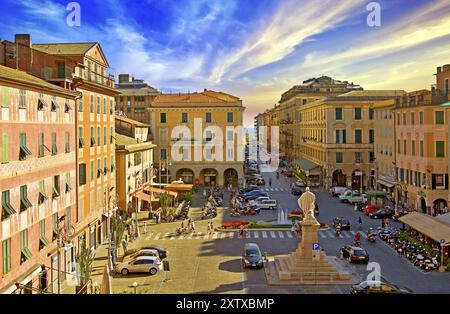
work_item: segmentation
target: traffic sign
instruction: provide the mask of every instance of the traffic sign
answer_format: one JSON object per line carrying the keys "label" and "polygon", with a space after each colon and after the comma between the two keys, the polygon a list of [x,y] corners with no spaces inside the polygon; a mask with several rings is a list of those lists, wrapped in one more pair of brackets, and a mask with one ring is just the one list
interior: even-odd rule
{"label": "traffic sign", "polygon": [[312,246],[312,250],[316,251],[319,250],[320,250],[320,244],[318,243],[313,243]]}

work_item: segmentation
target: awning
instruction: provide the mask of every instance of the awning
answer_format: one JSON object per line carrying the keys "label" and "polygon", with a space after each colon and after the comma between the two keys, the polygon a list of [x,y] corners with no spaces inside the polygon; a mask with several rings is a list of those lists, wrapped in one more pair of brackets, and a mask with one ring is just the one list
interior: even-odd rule
{"label": "awning", "polygon": [[450,227],[442,222],[428,215],[417,212],[413,212],[399,218],[400,221],[408,225],[415,230],[425,235],[430,238],[439,243],[442,240],[444,240],[444,245],[450,245]]}
{"label": "awning", "polygon": [[295,165],[296,164],[302,169],[305,171],[311,171],[312,169],[320,167],[321,166],[317,164],[301,157],[294,161]]}
{"label": "awning", "polygon": [[177,193],[174,191],[190,191],[193,189],[193,185],[191,184],[183,184],[177,183],[179,184],[170,184],[166,185],[166,190],[168,191],[172,191],[172,193]]}
{"label": "awning", "polygon": [[13,284],[6,288],[1,291],[0,294],[11,294],[17,290],[16,282],[17,283],[24,285],[26,284],[42,272],[42,266],[40,265],[36,265],[32,267],[30,271],[25,274],[14,280],[13,279]]}
{"label": "awning", "polygon": [[[159,194],[168,193],[168,194],[173,196],[176,197],[178,196],[178,193],[176,192],[163,189],[161,189],[153,187],[147,187],[146,186],[145,191],[156,193]],[[167,188],[167,185],[166,186]]]}
{"label": "awning", "polygon": [[394,184],[388,182],[384,180],[378,179],[377,182],[378,183],[387,187],[390,188],[394,187]]}
{"label": "awning", "polygon": [[369,191],[365,194],[369,197],[385,197],[389,194],[387,192],[374,190],[375,191]]}
{"label": "awning", "polygon": [[450,229],[450,213],[447,213],[443,215],[439,215],[434,218],[441,222],[449,226]]}
{"label": "awning", "polygon": [[145,193],[144,191],[141,191],[136,194],[136,197],[140,199],[148,202],[148,203],[156,201],[156,199],[150,195]]}

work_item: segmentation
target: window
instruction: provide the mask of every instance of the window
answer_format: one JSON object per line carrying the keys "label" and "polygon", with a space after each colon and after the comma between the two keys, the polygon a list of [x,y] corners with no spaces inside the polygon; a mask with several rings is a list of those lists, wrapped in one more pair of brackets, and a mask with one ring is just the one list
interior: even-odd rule
{"label": "window", "polygon": [[167,122],[166,117],[167,119],[166,114],[167,113],[160,113],[160,123],[165,123]]}
{"label": "window", "polygon": [[361,120],[362,118],[362,109],[360,108],[354,108],[354,116],[355,120]]}
{"label": "window", "polygon": [[65,191],[65,193],[69,193],[71,190],[70,172],[67,172],[66,175]]}
{"label": "window", "polygon": [[101,136],[101,128],[99,127],[97,127],[97,145],[100,146],[101,144],[101,140],[100,142]]}
{"label": "window", "polygon": [[114,136],[114,128],[112,127],[110,127],[110,143],[113,144]]}
{"label": "window", "polygon": [[362,153],[360,152],[355,152],[355,163],[359,164],[362,163]]}
{"label": "window", "polygon": [[424,157],[424,143],[422,139],[420,142],[420,157]]}
{"label": "window", "polygon": [[407,153],[407,143],[405,139],[403,142],[403,152],[405,156]]}
{"label": "window", "polygon": [[134,156],[134,165],[136,166],[141,164],[142,162],[141,157],[141,153],[135,153]]}
{"label": "window", "polygon": [[27,209],[32,207],[32,205],[27,196],[27,187],[28,186],[24,185],[20,187],[20,210],[21,212]]}
{"label": "window", "polygon": [[375,135],[374,129],[370,129],[369,132],[369,143],[372,143],[370,144],[374,143],[374,139]]}
{"label": "window", "polygon": [[104,174],[107,174],[109,170],[109,167],[107,167],[107,159],[105,156],[104,161]]}
{"label": "window", "polygon": [[44,133],[39,133],[38,136],[38,157],[43,157],[45,155],[44,150]]}
{"label": "window", "polygon": [[335,108],[335,120],[341,120],[343,119],[343,115],[342,108]]}
{"label": "window", "polygon": [[233,141],[234,139],[234,131],[232,130],[228,130],[227,133],[227,141]]}
{"label": "window", "polygon": [[160,154],[160,158],[161,160],[165,160],[166,158],[166,149],[161,149]]}
{"label": "window", "polygon": [[369,152],[369,162],[373,163],[374,161],[375,163],[375,153],[373,152]]}
{"label": "window", "polygon": [[207,142],[212,140],[212,134],[211,130],[206,130],[205,133],[205,138],[207,139],[205,139]]}
{"label": "window", "polygon": [[9,273],[11,269],[11,239],[7,239],[2,242],[2,255],[3,261],[2,266],[3,264],[3,269],[2,273],[5,274]]}
{"label": "window", "polygon": [[92,159],[90,162],[90,181],[93,181],[94,179],[94,162]]}
{"label": "window", "polygon": [[419,112],[419,123],[420,125],[424,124],[424,112],[422,111],[423,112]]}
{"label": "window", "polygon": [[41,250],[46,246],[50,243],[49,242],[46,237],[45,234],[45,219],[44,219],[39,222],[40,237],[39,235],[39,249]]}
{"label": "window", "polygon": [[187,123],[188,121],[188,114],[186,113],[182,113],[182,115],[181,122],[183,123]]}
{"label": "window", "polygon": [[107,107],[106,102],[106,98],[103,98],[103,114],[106,114]]}
{"label": "window", "polygon": [[56,97],[53,96],[51,100],[51,110],[52,112],[56,112],[56,111],[58,108],[59,107],[56,100]]}
{"label": "window", "polygon": [[444,124],[444,111],[436,111],[435,114],[435,123],[438,124]]}
{"label": "window", "polygon": [[1,163],[8,163],[9,161],[9,148],[10,150],[9,143],[9,138],[7,133],[3,133],[2,136],[2,150],[1,159]]}
{"label": "window", "polygon": [[113,114],[114,110],[114,102],[111,98],[110,103],[110,114]]}
{"label": "window", "polygon": [[432,174],[432,189],[446,189],[448,184],[448,175],[446,174]]}
{"label": "window", "polygon": [[53,241],[57,239],[58,233],[58,213],[54,213],[52,217],[52,239]]}
{"label": "window", "polygon": [[31,152],[26,145],[26,133],[20,133],[19,138],[20,152],[19,156],[19,160],[25,160],[27,155],[28,156],[31,155]]}
{"label": "window", "polygon": [[92,94],[90,97],[90,113],[93,113],[94,111],[94,97]]}
{"label": "window", "polygon": [[341,130],[336,130],[336,143],[339,144],[345,144],[346,142],[346,130],[345,130],[339,129]]}
{"label": "window", "polygon": [[402,118],[403,116],[403,125],[406,125],[406,113],[403,113]]}
{"label": "window", "polygon": [[95,140],[94,131],[94,127],[91,126],[90,129],[90,147],[92,147],[96,144]]}
{"label": "window", "polygon": [[65,153],[70,153],[70,132],[65,132]]}
{"label": "window", "polygon": [[104,127],[103,130],[103,145],[106,145],[107,143],[107,134],[106,127]]}
{"label": "window", "polygon": [[445,157],[445,146],[444,141],[436,141],[436,157]]}
{"label": "window", "polygon": [[11,215],[15,214],[16,213],[15,209],[11,206],[10,201],[10,191],[8,190],[2,192],[2,220],[6,219]]}
{"label": "window", "polygon": [[96,110],[97,114],[100,114],[101,113],[100,109],[101,103],[100,96],[97,96],[97,107],[96,105],[97,111]]}
{"label": "window", "polygon": [[21,109],[25,109],[27,108],[26,103],[26,90],[19,90],[19,108]]}
{"label": "window", "polygon": [[411,125],[414,125],[415,123],[415,112],[411,112]]}
{"label": "window", "polygon": [[83,148],[85,144],[83,137],[83,127],[79,127],[78,132],[79,141],[78,142],[78,146],[79,148]]}
{"label": "window", "polygon": [[401,142],[398,138],[397,143],[397,153],[400,154],[401,154]]}
{"label": "window", "polygon": [[45,188],[45,181],[43,180],[41,181],[39,181],[39,189],[38,204],[40,205],[44,203],[44,201],[48,199],[48,196],[46,195]]}
{"label": "window", "polygon": [[374,109],[373,108],[369,108],[369,120],[373,120],[374,118]]}
{"label": "window", "polygon": [[4,86],[2,86],[0,90],[1,90],[1,107],[4,108],[8,108],[9,106],[9,88]]}
{"label": "window", "polygon": [[400,120],[400,115],[401,114],[397,113],[397,125],[400,125],[401,121]]}
{"label": "window", "polygon": [[56,198],[60,196],[60,176],[58,175],[53,177],[53,185],[52,192],[53,190],[52,197],[52,198]]}
{"label": "window", "polygon": [[52,155],[56,155],[57,153],[57,143],[56,134],[54,131],[51,135],[52,141],[52,147],[51,149]]}
{"label": "window", "polygon": [[445,79],[444,84],[444,89],[445,95],[448,95],[449,93],[449,79]]}
{"label": "window", "polygon": [[412,147],[411,152],[412,156],[415,156],[416,141],[414,140],[412,140],[412,144],[411,147],[412,145],[411,149]]}
{"label": "window", "polygon": [[64,111],[65,113],[69,113],[70,110],[72,110],[72,107],[70,106],[68,98],[66,98],[65,101],[65,107]]}
{"label": "window", "polygon": [[205,116],[206,123],[211,123],[212,121],[212,113],[210,112],[206,112],[206,118]]}
{"label": "window", "polygon": [[28,230],[26,229],[20,233],[21,239],[21,264],[30,259],[31,259],[32,255],[32,254],[28,247]]}
{"label": "window", "polygon": [[336,152],[336,163],[343,163],[343,153],[341,152]]}
{"label": "window", "polygon": [[85,163],[81,163],[80,165],[79,163],[79,185],[82,186],[86,184],[86,165]]}
{"label": "window", "polygon": [[227,122],[230,123],[234,122],[234,119],[233,112],[227,112]]}
{"label": "window", "polygon": [[66,224],[66,232],[69,233],[70,233],[71,229],[71,207],[67,207],[66,210],[65,222]]}
{"label": "window", "polygon": [[356,129],[355,132],[355,143],[357,144],[361,144],[362,142],[362,130],[360,129]]}
{"label": "window", "polygon": [[78,100],[78,110],[79,112],[83,112],[83,97],[80,97]]}

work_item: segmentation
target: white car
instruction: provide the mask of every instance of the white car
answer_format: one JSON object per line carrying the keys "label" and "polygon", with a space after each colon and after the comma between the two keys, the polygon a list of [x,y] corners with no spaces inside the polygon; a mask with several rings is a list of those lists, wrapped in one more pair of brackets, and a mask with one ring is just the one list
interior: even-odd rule
{"label": "white car", "polygon": [[126,262],[136,259],[138,257],[142,256],[159,257],[158,251],[153,249],[142,249],[130,255],[124,257],[123,261]]}
{"label": "white car", "polygon": [[257,208],[262,209],[276,210],[277,208],[277,200],[267,199],[261,201],[256,203]]}
{"label": "white car", "polygon": [[159,258],[157,257],[144,256],[140,256],[133,260],[126,262],[119,263],[115,265],[115,272],[123,274],[121,275],[126,275],[130,273],[141,273],[146,272],[152,274],[150,275],[155,275],[158,271],[162,269],[162,264]]}
{"label": "white car", "polygon": [[331,195],[332,193],[332,196],[337,196],[344,193],[348,190],[350,190],[346,187],[338,186],[334,186],[336,187],[332,187],[329,191]]}

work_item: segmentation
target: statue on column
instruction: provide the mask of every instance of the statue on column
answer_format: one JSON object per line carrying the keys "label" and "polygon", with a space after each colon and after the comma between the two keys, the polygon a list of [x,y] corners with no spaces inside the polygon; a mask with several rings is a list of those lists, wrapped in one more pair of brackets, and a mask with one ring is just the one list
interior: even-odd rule
{"label": "statue on column", "polygon": [[316,221],[316,219],[314,215],[315,201],[315,197],[314,193],[310,192],[310,188],[308,186],[305,191],[300,197],[298,200],[298,204],[299,206],[302,210],[304,214],[304,221]]}

